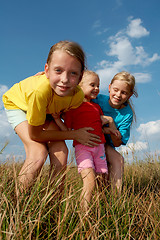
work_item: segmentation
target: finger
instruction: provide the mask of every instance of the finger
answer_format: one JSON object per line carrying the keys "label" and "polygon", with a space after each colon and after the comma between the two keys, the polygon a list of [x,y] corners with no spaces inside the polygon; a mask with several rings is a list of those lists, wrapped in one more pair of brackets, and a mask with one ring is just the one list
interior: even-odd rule
{"label": "finger", "polygon": [[90,137],[96,139],[100,139],[100,136],[90,133]]}
{"label": "finger", "polygon": [[88,141],[87,145],[91,147],[98,146],[99,144],[92,141]]}
{"label": "finger", "polygon": [[102,141],[98,138],[94,137],[90,137],[90,140],[88,141],[93,142],[100,142]]}
{"label": "finger", "polygon": [[84,129],[88,131],[90,130],[91,131],[95,130],[94,129],[90,127],[85,127]]}

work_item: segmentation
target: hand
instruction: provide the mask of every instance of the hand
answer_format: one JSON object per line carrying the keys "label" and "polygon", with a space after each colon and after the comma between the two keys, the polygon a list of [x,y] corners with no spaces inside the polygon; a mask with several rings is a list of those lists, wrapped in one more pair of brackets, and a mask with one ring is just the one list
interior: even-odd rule
{"label": "hand", "polygon": [[[87,131],[92,131],[95,129],[88,127],[84,127],[86,128],[77,129],[79,130],[74,130],[75,132],[75,139],[73,139],[84,145],[92,147],[97,146],[98,146],[101,141],[99,136],[91,133]],[[95,142],[100,142],[98,143]]]}
{"label": "hand", "polygon": [[117,140],[121,140],[121,133],[117,130],[107,127],[104,127],[103,130],[104,135],[105,134],[109,134],[115,137],[116,137]]}
{"label": "hand", "polygon": [[101,115],[102,126],[103,125],[108,124],[112,124],[113,122],[113,118],[109,116]]}
{"label": "hand", "polygon": [[110,129],[111,132],[109,133],[112,134],[118,139],[116,140],[121,140],[122,136],[121,138],[121,133],[117,130]]}

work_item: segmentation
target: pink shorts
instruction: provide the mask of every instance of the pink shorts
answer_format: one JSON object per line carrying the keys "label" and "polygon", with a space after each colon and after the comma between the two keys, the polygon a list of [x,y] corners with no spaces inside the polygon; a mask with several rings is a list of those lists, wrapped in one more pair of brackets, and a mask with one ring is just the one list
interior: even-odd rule
{"label": "pink shorts", "polygon": [[78,172],[80,173],[83,169],[92,168],[94,169],[96,173],[108,173],[108,169],[107,164],[105,153],[104,144],[99,144],[99,145],[92,148],[84,145],[79,144],[75,146],[75,155],[78,168]]}

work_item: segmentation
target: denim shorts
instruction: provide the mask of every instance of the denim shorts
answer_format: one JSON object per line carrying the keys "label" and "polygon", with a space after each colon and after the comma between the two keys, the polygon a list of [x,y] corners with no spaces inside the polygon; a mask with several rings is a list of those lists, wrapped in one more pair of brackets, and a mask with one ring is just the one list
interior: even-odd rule
{"label": "denim shorts", "polygon": [[20,109],[15,109],[11,110],[5,109],[6,114],[8,119],[8,121],[11,125],[13,129],[22,122],[27,120],[26,117],[26,112]]}

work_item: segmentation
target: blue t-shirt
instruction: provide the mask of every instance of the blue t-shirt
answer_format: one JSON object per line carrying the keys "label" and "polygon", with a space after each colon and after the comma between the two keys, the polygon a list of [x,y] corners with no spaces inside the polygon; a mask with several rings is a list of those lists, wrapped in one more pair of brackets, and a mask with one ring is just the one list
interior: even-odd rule
{"label": "blue t-shirt", "polygon": [[[111,107],[109,103],[109,96],[103,95],[104,94],[99,94],[96,99],[93,100],[93,102],[98,103],[100,106],[105,116],[110,116],[112,117],[117,128],[121,134],[122,138],[122,144],[125,146],[128,141],[130,136],[130,128],[133,118],[133,113],[131,108],[128,103],[124,108],[120,109],[116,109]],[[113,147],[113,143],[111,141],[111,137],[110,139],[111,144]]]}

